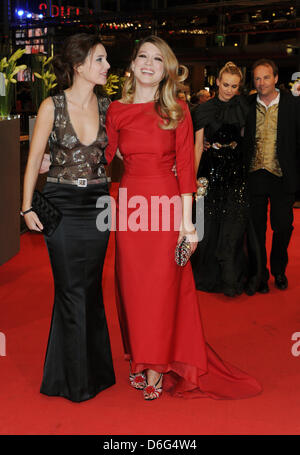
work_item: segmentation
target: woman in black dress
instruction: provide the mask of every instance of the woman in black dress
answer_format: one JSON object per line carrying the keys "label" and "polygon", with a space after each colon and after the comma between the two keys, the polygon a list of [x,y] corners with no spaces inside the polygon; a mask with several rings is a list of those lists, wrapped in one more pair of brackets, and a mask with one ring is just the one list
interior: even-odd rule
{"label": "woman in black dress", "polygon": [[86,34],[79,34],[70,37],[64,44],[61,55],[54,58],[54,68],[59,84],[68,88],[57,95],[46,99],[40,107],[35,125],[25,176],[23,204],[22,208],[27,226],[30,230],[42,231],[43,227],[37,215],[31,208],[32,197],[46,144],[49,138],[51,165],[43,193],[63,214],[62,220],[53,234],[45,237],[52,267],[55,289],[55,298],[45,363],[41,392],[50,396],[61,396],[77,403],[93,397],[102,390],[114,384],[115,379],[101,287],[103,265],[109,236],[109,230],[97,229],[96,220],[101,210],[96,208],[98,197],[108,197],[108,180],[105,174],[105,165],[104,151],[108,141],[105,126],[105,115],[110,100],[97,98],[93,90],[96,84],[104,85],[109,65],[106,59],[106,51],[98,37]]}
{"label": "woman in black dress", "polygon": [[[250,295],[254,294],[259,282],[260,268],[258,258],[257,244],[249,214],[249,203],[247,191],[247,177],[243,154],[242,143],[243,130],[248,110],[247,100],[238,94],[242,78],[242,74],[239,68],[232,62],[228,62],[220,71],[217,81],[219,89],[217,96],[196,108],[193,112],[193,119],[195,135],[195,161],[197,178],[204,177],[208,179],[207,194],[204,199],[204,236],[191,258],[194,276],[197,289],[209,292],[221,292],[230,297],[241,294],[244,290]],[[246,244],[253,250],[251,256],[251,265],[248,259]],[[207,145],[204,152],[204,141]],[[247,242],[245,235],[247,231]]]}

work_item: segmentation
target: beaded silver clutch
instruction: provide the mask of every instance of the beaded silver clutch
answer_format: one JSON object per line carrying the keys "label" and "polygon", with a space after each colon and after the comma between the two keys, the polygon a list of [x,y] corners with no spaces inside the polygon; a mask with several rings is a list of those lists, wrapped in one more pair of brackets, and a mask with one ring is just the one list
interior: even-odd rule
{"label": "beaded silver clutch", "polygon": [[185,236],[184,236],[180,243],[176,245],[175,254],[175,262],[180,266],[185,266],[190,258],[192,253],[191,251],[191,247]]}

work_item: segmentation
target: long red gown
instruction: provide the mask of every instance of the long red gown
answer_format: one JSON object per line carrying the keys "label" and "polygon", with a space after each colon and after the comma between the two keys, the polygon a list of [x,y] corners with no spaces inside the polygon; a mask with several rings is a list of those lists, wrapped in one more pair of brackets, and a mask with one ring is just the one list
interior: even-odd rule
{"label": "long red gown", "polygon": [[[151,196],[174,196],[195,191],[193,129],[189,111],[186,103],[180,101],[185,113],[185,117],[175,130],[164,130],[159,127],[159,118],[155,111],[153,102],[137,104],[124,104],[116,100],[109,106],[106,123],[109,143],[105,153],[108,164],[112,160],[118,146],[123,156],[125,171],[120,183],[117,210],[116,253],[116,289],[117,305],[126,359],[131,359],[133,373],[149,368],[165,373],[163,385],[164,389],[173,395],[189,397],[210,397],[216,399],[231,399],[244,398],[256,395],[261,391],[261,387],[256,380],[240,370],[224,361],[211,349],[204,339],[197,295],[190,263],[182,268],[175,263],[174,254],[179,232],[172,227],[170,231],[151,230],[151,211],[150,206]],[[145,212],[137,217],[137,210],[143,203],[135,205],[136,200],[129,200],[135,196],[141,196],[149,203],[148,212],[148,230],[145,230]],[[132,217],[142,224],[140,230],[125,229],[124,225]],[[124,195],[127,190],[128,208],[120,199],[120,188]],[[177,177],[171,172],[176,158]]]}

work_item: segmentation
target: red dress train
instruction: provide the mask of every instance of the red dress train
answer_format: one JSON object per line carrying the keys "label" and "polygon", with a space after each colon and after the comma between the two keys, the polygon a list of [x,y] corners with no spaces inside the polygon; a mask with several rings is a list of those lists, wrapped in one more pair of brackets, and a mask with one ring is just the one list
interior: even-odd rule
{"label": "red dress train", "polygon": [[[181,268],[175,263],[174,254],[179,232],[171,221],[171,229],[165,231],[161,220],[165,214],[161,208],[159,221],[153,210],[153,200],[166,196],[180,200],[180,194],[195,192],[193,129],[188,106],[180,101],[186,116],[175,130],[164,130],[159,127],[159,118],[154,109],[154,103],[126,104],[116,101],[109,106],[106,123],[109,143],[105,153],[108,164],[112,160],[118,147],[123,155],[125,171],[120,183],[117,207],[116,256],[116,289],[117,305],[126,359],[131,359],[133,373],[149,368],[164,373],[163,389],[176,396],[195,397],[210,397],[216,399],[231,399],[244,398],[257,395],[262,389],[257,380],[221,359],[204,340],[197,293],[190,263]],[[177,178],[171,171],[176,159]]]}

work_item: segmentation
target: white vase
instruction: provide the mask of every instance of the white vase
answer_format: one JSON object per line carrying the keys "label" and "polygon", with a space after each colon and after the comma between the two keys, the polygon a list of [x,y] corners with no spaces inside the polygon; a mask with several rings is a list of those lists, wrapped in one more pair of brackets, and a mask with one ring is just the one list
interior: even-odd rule
{"label": "white vase", "polygon": [[29,116],[29,145],[31,142],[33,132],[34,126],[36,119],[37,116],[36,115],[34,116]]}

